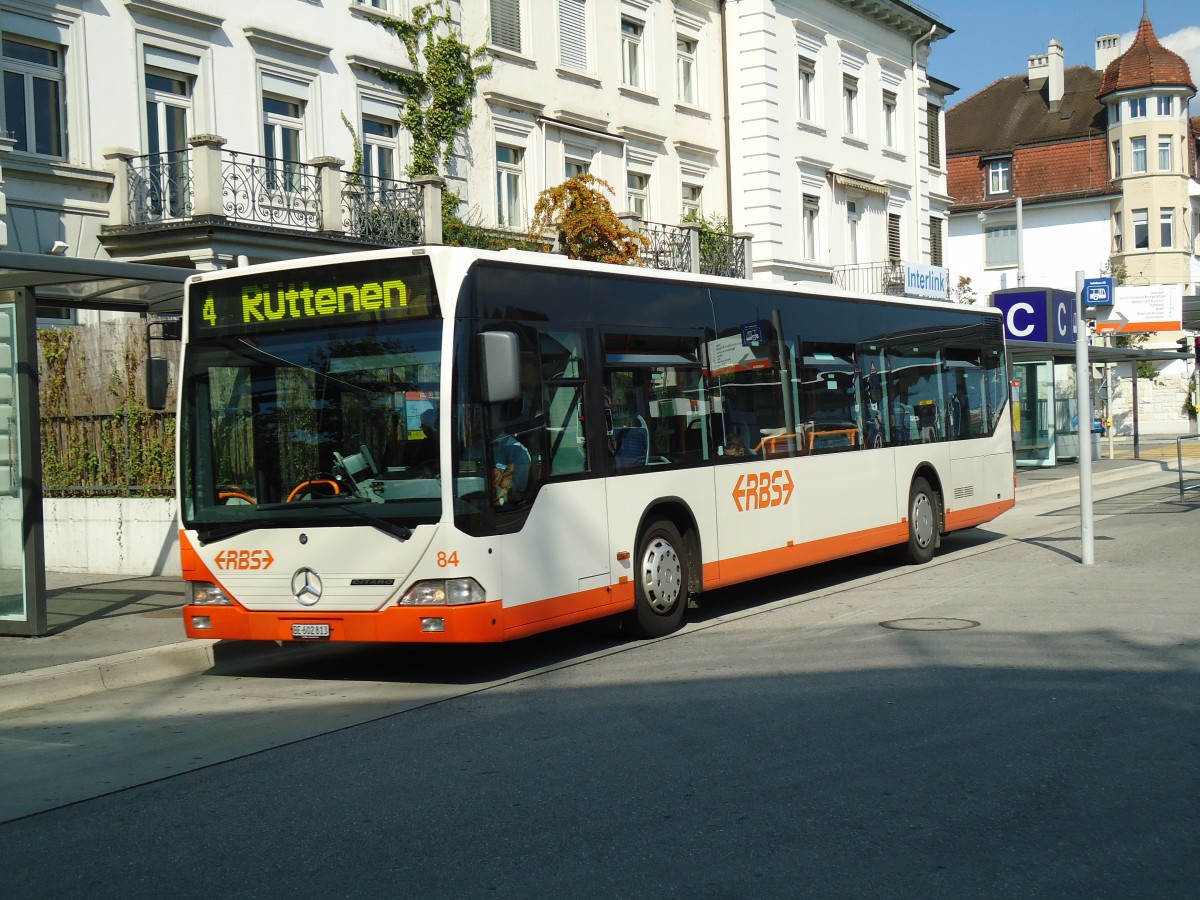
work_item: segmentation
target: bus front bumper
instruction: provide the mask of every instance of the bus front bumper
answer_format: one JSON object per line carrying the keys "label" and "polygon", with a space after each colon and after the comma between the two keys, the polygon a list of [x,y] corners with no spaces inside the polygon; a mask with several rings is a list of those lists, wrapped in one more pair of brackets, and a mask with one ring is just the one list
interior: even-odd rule
{"label": "bus front bumper", "polygon": [[336,641],[345,642],[466,643],[498,642],[503,640],[501,600],[460,606],[393,606],[378,611],[323,614],[307,612],[253,611],[234,605],[189,604],[183,607],[185,630],[189,638],[268,641],[313,642]]}

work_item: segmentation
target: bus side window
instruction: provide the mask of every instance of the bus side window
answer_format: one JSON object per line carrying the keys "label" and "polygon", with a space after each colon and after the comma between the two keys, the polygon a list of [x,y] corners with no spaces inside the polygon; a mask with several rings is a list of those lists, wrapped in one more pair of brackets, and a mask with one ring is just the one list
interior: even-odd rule
{"label": "bus side window", "polygon": [[803,341],[803,360],[801,375],[802,408],[805,419],[804,452],[818,454],[856,450],[862,446],[861,419],[861,383],[854,360],[854,346],[835,343]]}
{"label": "bus side window", "polygon": [[943,394],[942,381],[943,362],[941,349],[933,344],[924,345],[918,340],[892,344],[889,348],[889,368],[892,377],[894,444],[913,444],[943,441],[947,439],[945,422],[946,398]]}
{"label": "bus side window", "polygon": [[580,473],[588,470],[583,425],[585,419],[584,404],[584,344],[582,331],[554,331],[540,334],[541,373],[544,387],[545,429],[548,442],[548,477]]}
{"label": "bus side window", "polygon": [[879,344],[864,344],[859,347],[857,372],[859,377],[860,415],[860,426],[863,431],[862,447],[866,449],[880,448],[890,443],[890,418],[887,399],[886,359]]}

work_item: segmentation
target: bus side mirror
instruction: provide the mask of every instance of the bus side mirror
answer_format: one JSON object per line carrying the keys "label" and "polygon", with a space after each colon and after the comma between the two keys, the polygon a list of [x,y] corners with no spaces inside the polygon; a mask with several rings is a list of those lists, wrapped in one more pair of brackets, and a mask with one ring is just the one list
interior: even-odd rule
{"label": "bus side mirror", "polygon": [[479,333],[480,353],[482,360],[482,398],[485,403],[494,403],[514,400],[520,397],[519,345],[517,335],[511,332],[494,331]]}
{"label": "bus side mirror", "polygon": [[151,350],[152,341],[180,341],[182,334],[182,320],[178,315],[148,320],[146,324],[146,405],[150,410],[161,411],[166,407],[169,373],[168,359],[154,356]]}
{"label": "bus side mirror", "polygon": [[149,357],[146,361],[146,404],[149,409],[160,411],[165,410],[168,385],[168,359],[159,357]]}

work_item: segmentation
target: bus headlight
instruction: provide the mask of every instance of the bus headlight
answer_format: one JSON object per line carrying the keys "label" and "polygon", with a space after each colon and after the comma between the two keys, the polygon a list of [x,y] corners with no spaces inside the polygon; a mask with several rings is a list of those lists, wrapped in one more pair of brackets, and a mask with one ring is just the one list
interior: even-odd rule
{"label": "bus headlight", "polygon": [[455,578],[422,581],[415,583],[400,599],[397,605],[461,605],[485,602],[487,594],[474,578]]}
{"label": "bus headlight", "polygon": [[232,605],[232,601],[221,588],[210,582],[197,581],[188,583],[187,602],[198,605]]}

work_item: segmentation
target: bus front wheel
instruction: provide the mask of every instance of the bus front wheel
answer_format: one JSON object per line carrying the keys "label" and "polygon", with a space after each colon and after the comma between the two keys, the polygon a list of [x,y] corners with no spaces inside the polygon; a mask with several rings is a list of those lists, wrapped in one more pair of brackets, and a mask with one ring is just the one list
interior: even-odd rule
{"label": "bus front wheel", "polygon": [[914,564],[922,564],[932,560],[938,541],[939,519],[940,519],[938,497],[925,478],[916,478],[912,484],[908,504],[908,528],[909,536],[905,551],[905,559]]}
{"label": "bus front wheel", "polygon": [[632,631],[639,637],[648,638],[660,637],[679,629],[687,603],[688,572],[686,566],[686,549],[677,528],[668,519],[654,519],[646,526],[639,540],[635,564],[635,607],[628,616]]}

